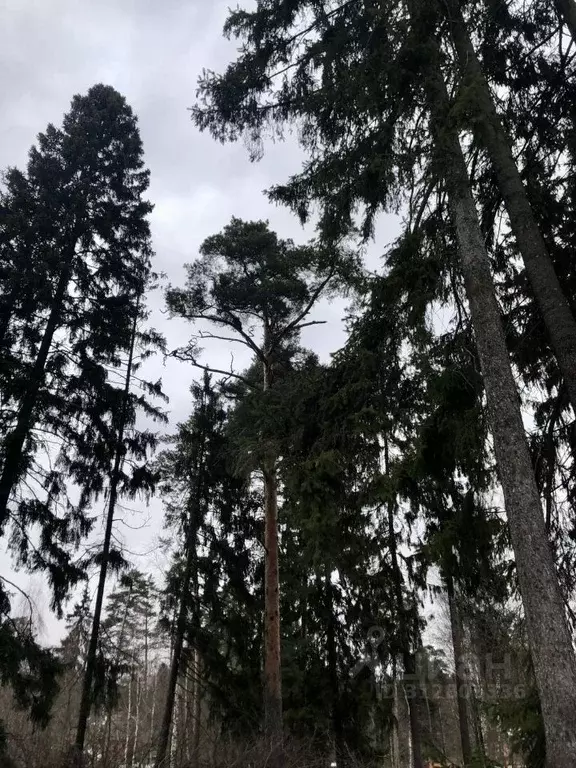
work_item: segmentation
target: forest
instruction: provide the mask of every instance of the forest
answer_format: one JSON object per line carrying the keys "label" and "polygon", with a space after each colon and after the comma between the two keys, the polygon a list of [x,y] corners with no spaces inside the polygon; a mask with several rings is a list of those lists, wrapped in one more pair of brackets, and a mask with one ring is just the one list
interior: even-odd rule
{"label": "forest", "polygon": [[[190,254],[182,283],[168,281],[149,224],[155,201],[137,114],[112,85],[95,84],[38,133],[24,168],[5,167],[0,184],[0,753],[3,768],[576,768],[576,0],[258,0],[229,12],[222,35],[235,42],[236,57],[221,71],[190,72],[189,128],[224,144],[241,141],[253,163],[291,134],[303,159],[288,178],[263,192],[315,235],[298,243],[275,232],[268,221],[233,217]],[[144,519],[152,498],[163,509],[161,548],[167,567],[151,572],[116,533],[128,505]],[[176,424],[161,380],[149,375],[173,359],[190,387],[187,419]],[[327,327],[327,308],[343,308],[344,344],[326,360],[305,344],[311,327]],[[66,625],[59,641],[46,643],[32,596],[15,574],[40,580],[50,595],[49,613]],[[400,216],[401,233],[390,242],[379,242],[378,221],[390,211]],[[168,332],[154,328],[150,300],[160,294]],[[169,324],[187,327],[187,342],[174,345]],[[366,263],[368,246],[381,254],[376,271]]]}

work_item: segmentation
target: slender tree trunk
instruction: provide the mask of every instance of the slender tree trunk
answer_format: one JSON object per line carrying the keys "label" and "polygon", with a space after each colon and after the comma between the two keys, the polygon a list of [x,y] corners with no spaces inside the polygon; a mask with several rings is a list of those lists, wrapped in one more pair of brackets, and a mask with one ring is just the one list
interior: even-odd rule
{"label": "slender tree trunk", "polygon": [[520,404],[513,377],[487,255],[470,186],[466,165],[456,133],[448,127],[448,94],[438,66],[433,61],[425,73],[432,119],[432,129],[445,176],[451,215],[456,233],[461,264],[486,392],[489,417],[525,611],[527,628],[542,710],[547,742],[547,768],[572,768],[576,763],[576,725],[573,718],[576,707],[576,667],[572,644],[532,466],[520,410]]}
{"label": "slender tree trunk", "polygon": [[447,747],[444,729],[442,706],[442,698],[437,703],[435,710],[435,718],[440,736],[440,741],[442,753],[442,757],[445,758],[447,757]]}
{"label": "slender tree trunk", "polygon": [[189,517],[186,544],[186,560],[182,579],[179,603],[168,683],[161,727],[156,754],[155,768],[163,768],[165,764],[175,706],[177,685],[180,672],[185,639],[189,604],[189,593],[196,562],[196,544],[198,525],[198,516],[202,483],[203,461],[203,449],[200,449],[196,472],[196,487]]}
{"label": "slender tree trunk", "polygon": [[171,730],[172,719],[176,717],[175,713],[176,695],[182,657],[186,627],[187,602],[183,592],[180,604],[170,670],[163,716],[156,754],[155,768],[164,768],[166,759]]}
{"label": "slender tree trunk", "polygon": [[71,276],[74,245],[71,254],[61,272],[53,299],[52,306],[36,358],[28,381],[28,385],[21,402],[15,427],[13,431],[7,436],[4,460],[0,481],[0,534],[3,530],[7,517],[7,506],[12,492],[20,474],[24,444],[33,426],[34,420],[34,411],[40,390],[44,382],[46,365],[55,333],[60,323],[64,304],[64,300]]}
{"label": "slender tree trunk", "polygon": [[0,308],[0,355],[2,356],[9,350],[4,350],[5,342],[16,301],[16,298],[18,294],[16,286],[13,286],[8,295],[4,296]]}
{"label": "slender tree trunk", "polygon": [[177,694],[174,709],[174,713],[171,731],[170,744],[170,752],[168,764],[171,768],[174,768],[175,764],[175,758],[177,749],[179,725],[179,714],[180,716],[178,696]]}
{"label": "slender tree trunk", "polygon": [[122,461],[124,454],[124,435],[126,424],[128,399],[129,395],[136,339],[136,332],[139,313],[139,298],[135,308],[135,313],[125,381],[122,412],[118,429],[117,443],[111,479],[105,530],[101,554],[101,562],[98,585],[85,671],[83,681],[75,745],[75,760],[78,765],[82,764],[86,731],[91,708],[91,697],[93,680],[96,666],[96,661],[103,603],[115,510],[118,494]]}
{"label": "slender tree trunk", "polygon": [[432,714],[432,709],[430,703],[430,699],[428,693],[428,685],[426,681],[423,687],[423,693],[425,701],[428,723],[428,739],[424,739],[424,742],[431,746],[435,746],[434,729],[433,719]]}
{"label": "slender tree trunk", "polygon": [[402,686],[402,691],[404,695],[404,700],[409,716],[409,726],[407,730],[408,758],[408,764],[409,768],[413,768],[414,764],[415,757],[414,752],[414,744],[412,732],[412,723],[410,717],[410,701],[407,694],[405,685]]}
{"label": "slender tree trunk", "polygon": [[107,767],[108,763],[111,741],[112,719],[112,710],[110,706],[107,706],[106,711],[106,729],[105,743],[103,764]]}
{"label": "slender tree trunk", "polygon": [[193,728],[193,724],[191,724],[190,709],[191,687],[194,683],[190,679],[190,673],[193,668],[193,653],[191,662],[186,663],[184,675],[184,692],[183,697],[184,701],[183,712],[183,724],[184,740],[183,749],[184,755],[187,765],[190,765],[191,747],[191,740]]}
{"label": "slender tree trunk", "polygon": [[576,46],[576,2],[573,0],[555,0],[555,4],[560,16],[566,25]]}
{"label": "slender tree trunk", "polygon": [[201,714],[201,687],[200,683],[201,671],[201,662],[199,650],[195,648],[193,656],[193,686],[192,691],[193,695],[192,706],[192,752],[190,764],[190,768],[195,768],[199,767],[200,757]]}
{"label": "slender tree trunk", "polygon": [[485,743],[482,726],[482,722],[477,699],[473,685],[470,691],[470,701],[474,726],[474,730],[477,756],[479,756],[481,764],[480,768],[486,768],[486,754]]}
{"label": "slender tree trunk", "polygon": [[152,688],[152,700],[150,720],[150,739],[153,743],[155,734],[155,724],[156,704],[158,681],[158,671],[154,675],[154,680]]}
{"label": "slender tree trunk", "polygon": [[334,614],[334,608],[333,591],[330,568],[327,566],[325,575],[326,597],[327,659],[331,694],[332,726],[337,766],[342,766],[345,759],[345,747],[342,716],[340,701],[340,691],[337,661],[338,655],[336,637],[336,620]]}
{"label": "slender tree trunk", "polygon": [[143,688],[141,676],[137,673],[136,678],[136,703],[134,721],[134,735],[132,745],[132,752],[131,750],[129,765],[132,766],[134,762],[135,755],[137,755],[138,749],[138,744],[140,720],[141,713],[142,693]]}
{"label": "slender tree trunk", "polygon": [[452,577],[447,577],[446,581],[449,605],[451,632],[453,646],[455,673],[456,692],[458,712],[461,748],[464,765],[468,765],[471,761],[472,751],[469,726],[468,705],[469,684],[462,674],[462,663],[464,654],[463,631],[461,618],[455,595]]}
{"label": "slender tree trunk", "polygon": [[[462,70],[468,82],[473,83],[476,112],[473,127],[478,139],[485,147],[489,155],[509,218],[511,227],[519,248],[533,292],[540,310],[562,374],[572,407],[576,414],[576,320],[562,289],[527,195],[519,170],[513,155],[510,140],[496,111],[489,86],[471,41],[459,4],[454,0],[447,0],[448,13],[452,36]],[[573,8],[573,0],[558,0],[569,5]]]}
{"label": "slender tree trunk", "polygon": [[396,661],[393,659],[393,706],[392,721],[391,738],[392,768],[401,768],[400,757],[399,724],[399,717],[397,675]]}
{"label": "slender tree trunk", "polygon": [[[394,527],[394,515],[395,505],[392,501],[387,504],[388,522],[388,537],[392,566],[397,615],[401,638],[404,673],[405,678],[416,680],[416,663],[415,656],[410,649],[410,633],[408,629],[408,619],[402,591],[402,576],[398,560],[396,538]],[[410,764],[412,768],[423,768],[423,763],[421,747],[421,732],[417,707],[417,695],[409,696],[405,680],[403,685],[407,702],[409,718],[411,751],[411,759]],[[389,467],[388,444],[385,438],[385,463],[387,472]],[[418,686],[414,683],[414,695]]]}
{"label": "slender tree trunk", "polygon": [[125,768],[130,768],[131,763],[129,761],[129,746],[131,729],[132,711],[132,674],[130,674],[128,685],[128,701],[126,723],[126,727],[124,751],[124,764]]}
{"label": "slender tree trunk", "polygon": [[265,550],[266,554],[265,573],[265,648],[264,669],[265,691],[264,699],[265,711],[265,731],[268,742],[274,749],[282,747],[282,714],[280,624],[279,575],[278,550],[278,525],[277,482],[274,468],[264,471],[265,513]]}
{"label": "slender tree trunk", "polygon": [[[272,765],[277,767],[282,761],[283,724],[282,719],[281,655],[280,612],[278,515],[277,482],[275,458],[270,456],[263,469],[264,485],[264,507],[265,529],[264,535],[265,559],[264,653],[264,729],[266,741],[271,752]],[[265,392],[270,388],[272,373],[270,361],[266,360],[263,365],[263,387]],[[265,337],[265,350],[269,342]]]}

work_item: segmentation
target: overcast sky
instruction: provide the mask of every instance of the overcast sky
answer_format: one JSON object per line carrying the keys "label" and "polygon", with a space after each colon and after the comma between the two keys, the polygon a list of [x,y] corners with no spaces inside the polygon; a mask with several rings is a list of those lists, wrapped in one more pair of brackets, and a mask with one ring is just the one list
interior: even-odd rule
{"label": "overcast sky", "polygon": [[[280,234],[301,243],[311,236],[287,210],[269,204],[262,191],[299,169],[302,157],[294,141],[268,146],[262,162],[250,163],[243,143],[223,146],[195,129],[186,108],[193,105],[197,78],[203,67],[219,71],[235,56],[235,46],[220,35],[230,0],[16,0],[0,0],[0,167],[24,166],[28,149],[49,121],[59,125],[74,93],[83,93],[97,81],[112,85],[125,96],[139,118],[147,165],[151,170],[152,230],[156,255],[155,270],[165,272],[174,285],[183,281],[183,264],[194,259],[205,237],[221,230],[233,215],[246,219],[267,219]],[[154,361],[148,375],[163,378],[164,388],[170,399],[170,430],[189,415],[190,406],[189,386],[196,373],[185,363]],[[156,547],[162,519],[162,502],[156,499],[140,518],[147,523],[141,530],[124,529],[124,538],[138,567],[163,567]],[[343,304],[323,305],[316,314],[328,324],[310,329],[303,341],[325,359],[345,341],[341,324]],[[165,334],[170,349],[184,343],[189,334],[186,326],[161,314],[162,297],[151,297],[154,325]],[[377,226],[378,237],[370,250],[371,267],[399,229],[395,216],[385,216]],[[229,366],[229,351],[222,346],[210,354],[211,362]],[[37,592],[41,603],[42,583],[30,584],[26,575],[18,576],[19,583]],[[52,639],[58,635],[58,627],[44,610],[47,621],[46,636]]]}

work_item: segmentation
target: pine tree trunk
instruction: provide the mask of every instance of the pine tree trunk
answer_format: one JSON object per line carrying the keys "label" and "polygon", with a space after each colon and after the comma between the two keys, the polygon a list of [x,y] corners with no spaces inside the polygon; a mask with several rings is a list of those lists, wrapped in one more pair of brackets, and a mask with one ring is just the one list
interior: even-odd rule
{"label": "pine tree trunk", "polygon": [[40,390],[44,382],[45,370],[55,333],[60,323],[67,289],[70,281],[75,244],[61,272],[53,299],[51,309],[37,355],[28,381],[28,385],[21,402],[15,427],[13,431],[7,436],[4,460],[0,481],[0,535],[3,531],[7,518],[7,508],[10,496],[17,482],[20,473],[23,448],[34,422],[34,411]]}
{"label": "pine tree trunk", "polygon": [[[282,710],[281,665],[280,603],[279,580],[279,550],[277,484],[275,458],[271,457],[263,469],[264,485],[264,507],[265,529],[264,535],[265,559],[264,653],[264,727],[265,737],[271,756],[271,763],[274,768],[282,763],[282,747],[283,735]],[[272,375],[271,364],[267,360],[263,365],[263,387],[265,392],[270,388]],[[269,346],[265,338],[265,349]]]}
{"label": "pine tree trunk", "polygon": [[96,599],[81,696],[75,745],[75,763],[82,766],[85,739],[88,720],[91,709],[91,698],[93,679],[96,667],[96,661],[103,603],[114,518],[119,486],[122,461],[124,454],[124,437],[127,415],[127,404],[129,395],[136,340],[136,334],[140,299],[138,299],[135,310],[130,350],[128,359],[123,399],[123,407],[118,428],[117,442],[111,479],[105,530],[101,554],[101,562]]}
{"label": "pine tree trunk", "polygon": [[469,726],[468,707],[468,691],[469,685],[462,675],[461,668],[464,652],[463,631],[461,617],[457,604],[452,580],[449,576],[446,580],[449,605],[451,632],[453,648],[455,672],[456,693],[458,710],[461,750],[464,764],[468,765],[471,761],[472,751]]}
{"label": "pine tree trunk", "polygon": [[274,752],[282,746],[282,712],[281,677],[279,575],[278,558],[278,524],[277,487],[275,469],[264,471],[265,509],[265,633],[264,684],[265,732],[268,744]]}
{"label": "pine tree trunk", "polygon": [[[474,128],[478,139],[485,147],[489,155],[517,244],[523,259],[527,274],[557,359],[573,410],[576,414],[576,320],[561,287],[546,245],[536,220],[512,152],[510,140],[496,111],[490,90],[468,33],[460,7],[455,0],[448,0],[449,16],[453,41],[459,58],[461,68],[474,94],[472,102],[476,105]],[[573,0],[560,0],[571,4]]]}
{"label": "pine tree trunk", "polygon": [[526,617],[527,629],[540,697],[547,742],[547,768],[572,768],[576,763],[576,726],[574,722],[576,707],[576,667],[570,635],[534,475],[520,410],[520,404],[513,377],[487,255],[471,190],[466,166],[457,136],[448,126],[448,94],[438,66],[433,62],[425,72],[432,120],[432,129],[441,163],[444,168],[451,215],[456,233],[461,264],[486,392],[489,417]]}
{"label": "pine tree trunk", "polygon": [[[395,505],[392,501],[387,504],[388,522],[388,536],[394,584],[397,618],[401,639],[404,674],[405,678],[416,679],[416,665],[415,656],[410,650],[410,635],[406,609],[402,593],[402,576],[398,561],[396,539],[394,528],[394,515]],[[417,696],[409,696],[405,680],[404,689],[408,708],[410,732],[411,755],[410,768],[423,768],[423,763],[421,747],[421,731],[417,707]],[[385,437],[385,463],[387,472],[389,467],[388,445]],[[414,685],[414,694],[418,686]]]}

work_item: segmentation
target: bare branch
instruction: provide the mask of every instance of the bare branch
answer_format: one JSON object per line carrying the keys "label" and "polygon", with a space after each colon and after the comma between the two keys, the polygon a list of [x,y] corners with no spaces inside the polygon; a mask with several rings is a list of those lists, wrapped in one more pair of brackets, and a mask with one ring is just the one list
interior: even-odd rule
{"label": "bare branch", "polygon": [[302,320],[307,316],[319,297],[334,275],[334,268],[332,268],[324,281],[320,283],[320,284],[313,293],[309,301],[305,307],[295,319],[289,323],[273,338],[270,350],[268,352],[272,351],[277,347],[281,340],[291,332],[299,327],[305,327],[300,325]]}
{"label": "bare branch", "polygon": [[191,354],[187,355],[181,350],[175,350],[168,356],[184,361],[189,362],[194,366],[209,373],[219,374],[226,377],[230,377],[242,382],[251,389],[255,389],[255,385],[245,377],[236,373],[232,370],[227,371],[198,363],[194,357]]}
{"label": "bare branch", "polygon": [[264,360],[262,351],[244,329],[239,318],[229,310],[224,310],[231,316],[231,320],[218,315],[206,314],[186,314],[186,319],[191,320],[206,320],[213,323],[231,328],[242,337],[244,345],[250,348],[259,359],[263,362]]}

